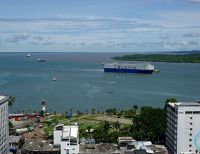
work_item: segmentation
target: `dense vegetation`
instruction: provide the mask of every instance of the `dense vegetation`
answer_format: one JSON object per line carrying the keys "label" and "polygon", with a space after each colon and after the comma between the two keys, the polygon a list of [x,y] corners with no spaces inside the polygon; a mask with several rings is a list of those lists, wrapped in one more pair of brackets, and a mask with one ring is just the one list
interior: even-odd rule
{"label": "dense vegetation", "polygon": [[133,119],[133,124],[131,127],[130,132],[133,137],[137,140],[148,140],[159,143],[161,142],[163,143],[165,138],[166,124],[166,110],[158,108],[146,107],[142,107],[141,110],[140,114],[135,116]]}
{"label": "dense vegetation", "polygon": [[[79,124],[79,138],[94,138],[97,143],[103,142],[110,143],[116,143],[118,137],[126,136],[130,136],[137,140],[148,140],[154,143],[164,143],[165,138],[166,122],[166,110],[161,108],[145,107],[139,107],[135,105],[127,109],[121,109],[113,108],[107,109],[104,113],[100,113],[94,109],[89,112],[85,113],[77,112],[71,119],[66,118],[66,114],[56,115],[58,114],[51,115],[45,123],[43,123],[43,129],[45,133],[46,137],[51,139],[53,138],[52,134],[54,126],[59,123],[62,123],[66,125],[76,122]],[[115,119],[110,121],[95,119],[100,116],[104,116],[109,117]],[[168,98],[164,103],[172,102],[176,102],[176,100],[172,98]],[[129,119],[130,123],[125,124],[120,121],[123,119]]]}
{"label": "dense vegetation", "polygon": [[136,54],[128,55],[113,57],[114,60],[129,61],[143,61],[160,62],[169,62],[186,63],[200,63],[200,53],[193,53],[189,54]]}
{"label": "dense vegetation", "polygon": [[139,109],[140,108],[136,105],[132,106],[134,107],[124,110],[126,109],[122,110],[124,109],[119,110],[115,108],[111,108],[106,110],[105,113],[108,115],[115,115],[119,118],[122,116],[126,118],[132,118],[137,114],[137,110],[139,112],[138,108]]}
{"label": "dense vegetation", "polygon": [[[113,123],[106,121],[102,122],[97,125],[88,125],[88,126],[84,128],[80,126],[80,137],[84,137],[86,138],[90,137],[94,138],[97,142],[116,142],[117,137],[122,136],[132,136],[134,139],[139,140],[149,140],[155,143],[164,143],[165,138],[166,124],[166,109],[148,107],[144,107],[138,108],[137,106],[133,106],[133,108],[125,110],[118,110],[114,108],[112,109],[108,109],[107,108],[106,113],[110,115],[122,116],[126,116],[132,119],[132,124],[130,125],[121,125],[118,121]],[[89,134],[87,130],[91,130],[91,129],[95,130],[93,132],[89,132]]]}

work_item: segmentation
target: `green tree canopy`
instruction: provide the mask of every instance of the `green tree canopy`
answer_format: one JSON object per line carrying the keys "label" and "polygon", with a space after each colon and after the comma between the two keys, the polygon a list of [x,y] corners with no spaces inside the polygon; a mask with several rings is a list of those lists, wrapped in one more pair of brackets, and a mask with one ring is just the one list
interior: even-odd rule
{"label": "green tree canopy", "polygon": [[165,102],[165,108],[166,110],[167,105],[169,102],[174,103],[178,101],[174,98],[167,98]]}
{"label": "green tree canopy", "polygon": [[132,136],[137,140],[143,140],[160,141],[164,141],[166,128],[166,110],[158,108],[146,107],[142,107],[141,109],[141,113],[133,118],[133,124],[130,131],[131,131]]}
{"label": "green tree canopy", "polygon": [[8,105],[11,106],[12,106],[15,100],[15,97],[13,96],[9,96],[8,101]]}

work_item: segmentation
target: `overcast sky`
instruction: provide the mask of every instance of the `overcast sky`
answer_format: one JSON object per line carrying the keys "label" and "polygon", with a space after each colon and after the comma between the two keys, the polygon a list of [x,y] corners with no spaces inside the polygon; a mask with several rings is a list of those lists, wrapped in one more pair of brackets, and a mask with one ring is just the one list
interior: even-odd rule
{"label": "overcast sky", "polygon": [[49,51],[84,52],[133,52],[164,51],[187,50],[195,50],[200,49],[200,0],[0,0],[0,52],[32,52],[36,51],[43,52]]}

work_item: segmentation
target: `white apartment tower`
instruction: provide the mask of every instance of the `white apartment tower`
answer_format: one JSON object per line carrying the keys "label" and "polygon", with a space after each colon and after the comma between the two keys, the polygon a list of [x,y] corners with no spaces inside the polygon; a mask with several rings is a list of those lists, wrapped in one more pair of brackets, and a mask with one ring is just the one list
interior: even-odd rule
{"label": "white apartment tower", "polygon": [[60,146],[61,152],[61,154],[78,154],[79,150],[79,143],[78,130],[78,126],[74,125],[68,126],[60,125],[58,125],[54,127],[54,145],[56,145]]}
{"label": "white apartment tower", "polygon": [[200,151],[200,102],[178,102],[174,103],[168,103],[167,108],[167,123],[166,140],[166,144],[168,148],[169,154],[185,154],[192,153],[190,154],[199,153]]}
{"label": "white apartment tower", "polygon": [[6,154],[8,153],[9,139],[9,133],[8,118],[8,97],[4,96],[0,96],[0,154]]}

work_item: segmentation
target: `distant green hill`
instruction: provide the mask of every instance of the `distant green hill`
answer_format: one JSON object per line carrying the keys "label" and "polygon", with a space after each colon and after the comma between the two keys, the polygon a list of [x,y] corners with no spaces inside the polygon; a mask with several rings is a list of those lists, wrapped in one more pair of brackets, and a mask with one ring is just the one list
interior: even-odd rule
{"label": "distant green hill", "polygon": [[192,53],[190,54],[134,54],[130,55],[118,56],[112,58],[113,60],[128,61],[141,61],[158,62],[169,62],[186,63],[200,63],[200,53]]}

